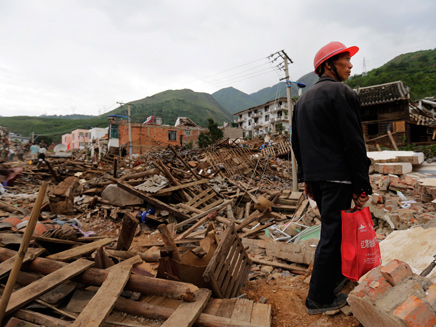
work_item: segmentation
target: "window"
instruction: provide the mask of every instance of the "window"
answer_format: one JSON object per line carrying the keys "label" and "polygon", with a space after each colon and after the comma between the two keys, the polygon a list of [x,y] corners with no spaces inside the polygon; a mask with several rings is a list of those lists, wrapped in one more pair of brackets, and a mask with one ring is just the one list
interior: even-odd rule
{"label": "window", "polygon": [[110,138],[117,138],[120,136],[118,136],[119,134],[118,125],[110,125]]}
{"label": "window", "polygon": [[185,132],[185,136],[192,136],[192,130],[188,129],[186,129]]}
{"label": "window", "polygon": [[266,122],[269,121],[269,115],[265,115],[265,120]]}
{"label": "window", "polygon": [[177,139],[177,131],[170,131],[172,130],[168,131],[168,140],[172,141],[176,141]]}

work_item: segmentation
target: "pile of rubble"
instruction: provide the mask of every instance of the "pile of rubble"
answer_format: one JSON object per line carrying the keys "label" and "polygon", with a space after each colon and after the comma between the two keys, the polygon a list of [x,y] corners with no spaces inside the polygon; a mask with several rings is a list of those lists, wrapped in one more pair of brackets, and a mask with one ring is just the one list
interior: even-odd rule
{"label": "pile of rubble", "polygon": [[[25,170],[14,185],[7,188],[0,199],[0,223],[1,231],[0,266],[5,283],[14,273],[14,258],[22,258],[23,263],[16,272],[17,289],[13,292],[5,310],[7,320],[19,319],[46,326],[115,324],[125,326],[178,326],[272,326],[272,308],[266,299],[255,302],[244,297],[241,292],[248,281],[264,278],[275,268],[292,275],[308,277],[320,230],[320,216],[315,204],[300,191],[292,192],[289,140],[280,140],[271,147],[260,150],[258,146],[246,147],[224,142],[206,150],[168,148],[131,159],[112,155],[94,163],[72,157],[58,158],[47,156],[47,160],[34,165],[18,163]],[[374,192],[369,203],[382,252],[408,263],[412,275],[421,273],[423,265],[429,267],[428,251],[420,264],[393,251],[390,239],[396,234],[421,229],[430,229],[435,225],[433,201],[436,197],[436,190],[427,173],[398,171],[397,162],[410,164],[412,168],[423,164],[416,154],[404,153],[393,158],[371,156],[373,162],[371,180]],[[21,251],[28,229],[31,236],[28,251]],[[427,278],[432,278],[423,289],[434,282],[434,272],[430,271]]]}

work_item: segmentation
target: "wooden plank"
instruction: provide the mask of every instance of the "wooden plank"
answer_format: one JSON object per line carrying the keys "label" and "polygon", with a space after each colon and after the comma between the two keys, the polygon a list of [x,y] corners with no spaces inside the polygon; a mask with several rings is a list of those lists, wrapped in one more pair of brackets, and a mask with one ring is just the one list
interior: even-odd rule
{"label": "wooden plank", "polygon": [[83,259],[78,260],[65,266],[18,290],[12,294],[6,310],[6,315],[10,314],[10,313],[19,309],[57,286],[63,282],[80,274],[93,265],[93,262]]}
{"label": "wooden plank", "polygon": [[224,200],[220,198],[219,199],[209,204],[205,205],[206,206],[201,209],[203,210],[207,210],[216,206],[219,205],[224,202]]}
{"label": "wooden plank", "polygon": [[253,263],[264,265],[267,265],[280,268],[283,268],[291,271],[303,273],[303,274],[308,272],[308,269],[292,264],[283,264],[276,261],[270,261],[258,259],[251,259]]}
{"label": "wooden plank", "polygon": [[266,213],[268,209],[266,209],[261,212],[259,210],[255,210],[252,214],[245,218],[244,219],[236,228],[236,231],[242,230],[241,229],[254,221],[262,219],[263,217]]}
{"label": "wooden plank", "polygon": [[218,310],[216,315],[222,317],[226,318],[230,318],[232,315],[235,306],[235,302],[237,301],[227,299],[222,302],[220,307]]}
{"label": "wooden plank", "polygon": [[206,305],[211,295],[211,291],[207,289],[199,289],[196,293],[196,302],[182,302],[174,312],[161,326],[164,327],[191,327],[196,321],[202,312]]}
{"label": "wooden plank", "polygon": [[136,232],[137,227],[139,223],[137,219],[131,214],[127,212],[126,212],[123,218],[121,231],[117,242],[116,250],[121,250],[125,251],[129,250],[135,234]]}
{"label": "wooden plank", "polygon": [[168,192],[170,192],[186,188],[193,186],[204,184],[209,182],[209,180],[207,179],[203,179],[201,180],[200,180],[192,182],[174,186],[162,189],[159,191],[155,193],[155,195],[164,194]]}
{"label": "wooden plank", "polygon": [[[0,264],[0,277],[7,273],[9,273],[12,269],[14,265],[17,255],[15,255]],[[25,254],[23,261],[23,263],[30,261],[42,254],[45,250],[46,249],[38,248],[28,248]]]}
{"label": "wooden plank", "polygon": [[217,296],[223,297],[231,297],[236,295],[235,291],[245,284],[249,271],[244,267],[251,266],[251,262],[236,232],[233,224],[231,224],[226,231],[223,239],[219,245],[208,265],[203,275],[204,280],[211,283],[213,289]]}
{"label": "wooden plank", "polygon": [[254,303],[250,322],[254,324],[261,325],[266,327],[270,327],[271,326],[272,318],[272,309],[270,304]]}
{"label": "wooden plank", "polygon": [[[197,220],[207,215],[216,211],[220,211],[227,205],[232,203],[232,200],[227,200],[216,206],[205,211],[201,210],[201,213],[198,214],[181,222],[177,224],[176,224],[175,228],[177,229],[187,224]],[[183,204],[182,208],[188,208],[186,207],[188,206]]]}
{"label": "wooden plank", "polygon": [[237,299],[231,318],[231,320],[235,320],[239,321],[250,322],[253,308],[253,301],[246,299]]}
{"label": "wooden plank", "polygon": [[276,223],[274,222],[270,222],[264,225],[260,225],[255,228],[254,228],[250,231],[244,233],[240,235],[240,238],[244,238],[259,233],[263,230]]}
{"label": "wooden plank", "polygon": [[246,264],[244,255],[242,254],[239,248],[237,249],[239,250],[236,254],[236,261],[226,275],[230,275],[230,279],[224,281],[221,287],[224,292],[224,297],[232,297],[237,295],[237,291],[242,282],[245,283],[247,278],[248,274],[244,276],[243,272],[245,272],[245,268]]}
{"label": "wooden plank", "polygon": [[205,189],[207,190],[204,190],[194,197],[189,201],[186,203],[184,203],[188,206],[193,206],[194,203],[200,200],[207,195],[210,191],[210,189]]}
{"label": "wooden plank", "polygon": [[396,152],[397,150],[398,152],[398,148],[394,139],[390,130],[388,130],[388,135],[393,146]]}
{"label": "wooden plank", "polygon": [[21,309],[14,314],[15,317],[34,323],[38,324],[42,326],[51,327],[67,327],[71,325],[70,322],[56,318],[36,312],[28,310]]}
{"label": "wooden plank", "polygon": [[48,237],[37,236],[33,236],[33,240],[34,239],[38,241],[53,243],[61,244],[74,245],[72,246],[82,245],[83,243],[81,242],[69,240],[59,239]]}
{"label": "wooden plank", "polygon": [[309,204],[309,200],[307,199],[305,199],[299,206],[292,220],[298,220],[304,213],[307,209]]}
{"label": "wooden plank", "polygon": [[47,256],[47,258],[54,260],[58,260],[62,261],[71,259],[85,255],[94,251],[98,248],[106,245],[114,241],[113,239],[109,238],[105,238],[91,243],[80,246],[61,252]]}
{"label": "wooden plank", "polygon": [[206,196],[203,197],[192,204],[191,206],[199,208],[197,207],[199,207],[216,196],[216,194],[212,189],[208,189],[209,191]]}
{"label": "wooden plank", "polygon": [[169,205],[159,200],[147,195],[142,192],[137,190],[131,186],[125,183],[119,182],[121,181],[114,179],[110,179],[112,180],[121,188],[133,194],[154,206],[158,208],[160,208],[167,211],[171,214],[180,219],[185,220],[188,218],[182,213],[176,209]]}
{"label": "wooden plank", "polygon": [[135,264],[141,263],[142,260],[139,255],[122,262],[112,267],[106,279],[91,300],[77,318],[71,326],[74,327],[85,326],[89,327],[94,326],[100,326],[104,320],[110,313],[118,297],[123,290],[130,276],[131,270]]}
{"label": "wooden plank", "polygon": [[223,251],[225,255],[220,261],[222,264],[220,262],[220,268],[216,270],[216,272],[219,276],[217,280],[218,284],[221,285],[221,290],[226,290],[225,285],[227,285],[229,281],[232,276],[231,271],[236,263],[238,262],[239,252],[237,246],[231,244],[230,249]]}
{"label": "wooden plank", "polygon": [[230,294],[234,294],[231,296],[235,296],[240,293],[239,292],[241,288],[245,285],[247,277],[248,276],[251,269],[251,263],[250,263],[246,260],[241,263],[243,264],[238,274],[237,273],[233,279],[234,281],[233,289],[230,289]]}
{"label": "wooden plank", "polygon": [[184,262],[183,261],[178,248],[175,243],[174,239],[168,230],[167,225],[163,224],[162,224],[158,226],[158,229],[164,242],[164,243],[167,247],[171,247],[173,251],[172,257],[176,260],[182,262]]}
{"label": "wooden plank", "polygon": [[217,315],[217,313],[223,301],[226,301],[223,299],[212,299],[207,305],[203,311],[204,314]]}

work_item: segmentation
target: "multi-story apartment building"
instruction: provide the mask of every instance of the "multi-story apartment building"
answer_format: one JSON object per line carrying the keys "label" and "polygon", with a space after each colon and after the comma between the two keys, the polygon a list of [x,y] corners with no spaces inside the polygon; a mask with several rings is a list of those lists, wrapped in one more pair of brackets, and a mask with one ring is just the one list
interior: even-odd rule
{"label": "multi-story apartment building", "polygon": [[289,130],[289,112],[286,97],[281,97],[258,106],[252,107],[233,114],[237,117],[234,121],[238,127],[244,129],[244,137],[256,137],[271,133]]}

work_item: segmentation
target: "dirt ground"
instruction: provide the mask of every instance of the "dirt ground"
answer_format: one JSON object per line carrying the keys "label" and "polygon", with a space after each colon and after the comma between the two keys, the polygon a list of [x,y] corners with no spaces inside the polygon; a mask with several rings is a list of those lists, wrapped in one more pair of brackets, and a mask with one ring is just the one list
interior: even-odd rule
{"label": "dirt ground", "polygon": [[[280,274],[274,274],[264,279],[252,281],[247,283],[243,291],[247,294],[249,299],[257,302],[262,297],[267,299],[265,303],[272,305],[272,327],[306,326],[309,327],[357,327],[362,325],[352,315],[347,316],[341,312],[331,315],[310,315],[306,312],[305,305],[305,299],[307,294],[309,279],[305,276],[278,276]],[[354,286],[354,283],[348,282],[342,291],[346,293],[351,291]],[[270,277],[277,276],[274,279]]]}

